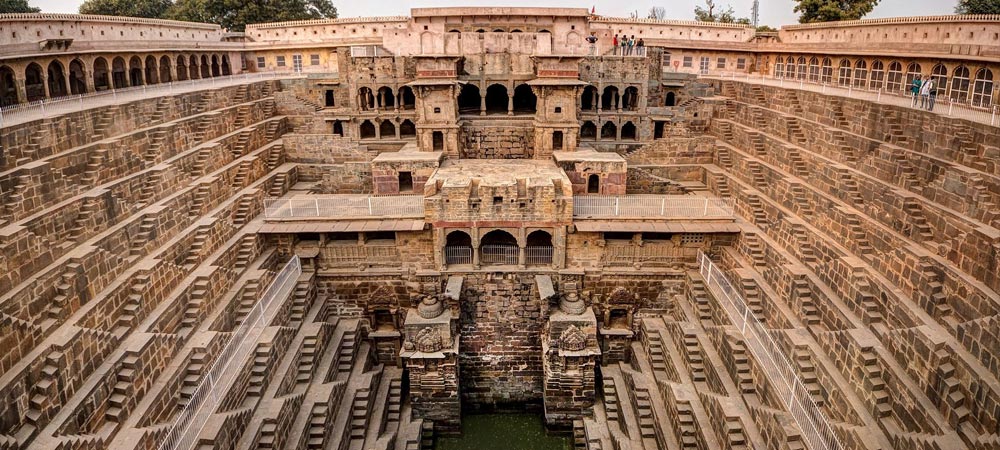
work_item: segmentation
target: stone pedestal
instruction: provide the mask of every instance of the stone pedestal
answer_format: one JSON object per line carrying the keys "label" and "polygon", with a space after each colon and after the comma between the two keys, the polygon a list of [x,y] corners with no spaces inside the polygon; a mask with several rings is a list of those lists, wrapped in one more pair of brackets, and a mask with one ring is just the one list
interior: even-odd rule
{"label": "stone pedestal", "polygon": [[460,432],[461,404],[458,373],[459,369],[458,359],[459,341],[457,330],[457,322],[450,311],[435,300],[426,300],[416,308],[412,308],[408,311],[404,324],[404,342],[400,357],[409,373],[409,394],[414,416],[433,421],[435,432],[447,434],[456,434]]}
{"label": "stone pedestal", "polygon": [[543,364],[545,380],[544,395],[545,418],[548,425],[570,426],[573,420],[591,415],[595,397],[595,367],[601,354],[597,338],[597,320],[592,310],[588,307],[579,313],[572,309],[568,312],[558,308],[553,308],[545,329],[542,346],[543,350]]}

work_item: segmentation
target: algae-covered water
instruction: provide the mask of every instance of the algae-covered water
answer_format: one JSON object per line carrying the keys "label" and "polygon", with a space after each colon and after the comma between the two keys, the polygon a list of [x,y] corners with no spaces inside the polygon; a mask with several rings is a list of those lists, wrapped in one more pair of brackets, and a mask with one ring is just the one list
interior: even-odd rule
{"label": "algae-covered water", "polygon": [[462,416],[462,437],[437,437],[435,450],[572,450],[570,437],[547,434],[541,416],[532,414],[476,414]]}

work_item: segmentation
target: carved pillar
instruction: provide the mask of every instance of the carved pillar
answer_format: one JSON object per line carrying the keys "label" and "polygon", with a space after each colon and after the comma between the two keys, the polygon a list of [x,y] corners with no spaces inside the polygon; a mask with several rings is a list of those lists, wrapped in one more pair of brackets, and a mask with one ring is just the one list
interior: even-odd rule
{"label": "carved pillar", "polygon": [[509,116],[513,115],[513,95],[509,95],[508,98],[508,110],[507,115]]}
{"label": "carved pillar", "polygon": [[400,122],[398,121],[394,121],[395,125],[395,137],[397,140],[401,139],[400,130]]}
{"label": "carved pillar", "polygon": [[480,111],[480,115],[485,117],[486,113],[486,102],[485,95],[481,94]]}
{"label": "carved pillar", "polygon": [[404,342],[399,356],[409,373],[410,401],[416,415],[434,421],[435,432],[441,431],[446,434],[460,433],[461,417],[461,406],[458,353],[460,336],[457,331],[457,320],[442,298],[455,303],[459,301],[462,277],[451,276],[444,295],[434,292],[424,295],[416,307],[408,309],[404,323]]}
{"label": "carved pillar", "polygon": [[596,362],[601,354],[597,333],[597,319],[591,307],[578,295],[576,283],[565,283],[563,292],[555,294],[548,276],[540,276],[536,278],[539,294],[545,303],[554,297],[560,297],[559,306],[550,309],[549,319],[545,325],[542,341],[542,355],[545,378],[543,396],[546,423],[558,425],[567,425],[580,418],[591,414],[596,390]]}
{"label": "carved pillar", "polygon": [[601,102],[601,94],[597,91],[595,89],[595,109],[599,112],[597,113],[603,112],[603,108]]}

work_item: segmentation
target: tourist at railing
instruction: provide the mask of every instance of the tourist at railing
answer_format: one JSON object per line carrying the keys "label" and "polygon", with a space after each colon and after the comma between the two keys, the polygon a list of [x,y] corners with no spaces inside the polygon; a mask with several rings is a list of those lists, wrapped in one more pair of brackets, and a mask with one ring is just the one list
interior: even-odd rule
{"label": "tourist at railing", "polygon": [[618,52],[619,40],[618,34],[613,35],[612,46],[612,54],[617,56]]}
{"label": "tourist at railing", "polygon": [[[936,98],[938,91],[935,85],[935,88],[929,90],[928,104],[927,109],[929,111],[933,111]],[[932,81],[933,83],[933,78]]]}
{"label": "tourist at railing", "polygon": [[598,39],[593,31],[586,39],[590,46],[590,56],[597,56],[597,45]]}
{"label": "tourist at railing", "polygon": [[912,84],[910,90],[912,98],[912,106],[916,108],[917,104],[918,98],[921,92],[922,82],[922,76],[918,76],[913,79]]}
{"label": "tourist at railing", "polygon": [[636,44],[637,50],[637,56],[645,56],[645,45],[644,41],[641,37],[637,42]]}
{"label": "tourist at railing", "polygon": [[920,90],[920,109],[927,109],[929,101],[929,96],[930,90],[934,89],[934,80],[935,79],[931,78],[924,82]]}

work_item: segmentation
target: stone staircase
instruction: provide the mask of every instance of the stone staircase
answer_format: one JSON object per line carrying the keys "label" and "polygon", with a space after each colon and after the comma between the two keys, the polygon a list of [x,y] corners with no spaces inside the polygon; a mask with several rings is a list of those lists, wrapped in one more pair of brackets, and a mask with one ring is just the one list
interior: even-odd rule
{"label": "stone staircase", "polygon": [[122,360],[121,367],[115,374],[115,384],[111,395],[108,400],[109,406],[105,413],[106,419],[118,423],[122,423],[127,417],[129,409],[132,403],[134,386],[136,381],[136,377],[139,370],[138,363],[139,357],[134,354],[129,354]]}
{"label": "stone staircase", "polygon": [[759,194],[753,193],[755,194],[748,194],[746,198],[746,202],[753,218],[753,223],[759,227],[766,227],[768,224],[768,220]]}
{"label": "stone staircase", "polygon": [[107,156],[108,150],[102,147],[94,150],[89,156],[88,162],[81,180],[82,185],[91,187],[97,184],[99,173],[104,164],[107,160]]}
{"label": "stone staircase", "polygon": [[696,334],[691,331],[683,331],[682,341],[684,348],[684,355],[689,367],[692,380],[696,382],[701,382],[705,381],[705,365],[699,341]]}

